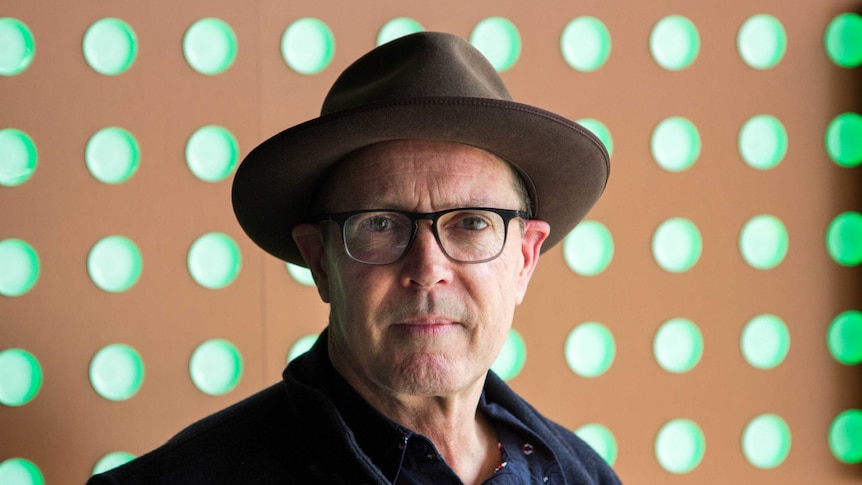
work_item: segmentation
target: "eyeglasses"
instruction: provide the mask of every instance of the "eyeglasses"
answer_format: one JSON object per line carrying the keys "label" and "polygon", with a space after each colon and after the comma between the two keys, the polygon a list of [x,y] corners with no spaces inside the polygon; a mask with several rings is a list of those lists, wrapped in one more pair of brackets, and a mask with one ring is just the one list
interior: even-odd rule
{"label": "eyeglasses", "polygon": [[527,213],[521,211],[489,208],[457,208],[429,213],[417,213],[394,210],[362,210],[322,215],[318,221],[333,221],[339,224],[346,253],[353,259],[362,263],[376,265],[390,264],[398,260],[409,250],[417,233],[419,220],[430,220],[433,234],[443,252],[453,261],[467,263],[479,263],[493,260],[501,254],[506,241],[508,225],[513,218],[527,219]]}

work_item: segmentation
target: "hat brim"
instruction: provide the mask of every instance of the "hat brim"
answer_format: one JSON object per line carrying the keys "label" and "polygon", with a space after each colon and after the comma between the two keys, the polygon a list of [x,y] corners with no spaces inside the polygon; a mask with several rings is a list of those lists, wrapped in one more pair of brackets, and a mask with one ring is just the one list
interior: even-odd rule
{"label": "hat brim", "polygon": [[478,98],[413,98],[349,109],[322,116],[280,132],[264,142],[247,155],[235,174],[232,197],[234,210],[241,227],[256,244],[275,257],[300,266],[306,265],[291,235],[292,228],[316,215],[310,205],[318,186],[338,161],[357,149],[380,142],[403,139],[445,140],[474,146],[495,154],[514,165],[524,177],[534,204],[534,218],[548,221],[552,230],[543,247],[543,251],[553,247],[585,216],[604,190],[609,174],[609,157],[604,145],[588,130],[577,123],[536,107],[509,101]]}

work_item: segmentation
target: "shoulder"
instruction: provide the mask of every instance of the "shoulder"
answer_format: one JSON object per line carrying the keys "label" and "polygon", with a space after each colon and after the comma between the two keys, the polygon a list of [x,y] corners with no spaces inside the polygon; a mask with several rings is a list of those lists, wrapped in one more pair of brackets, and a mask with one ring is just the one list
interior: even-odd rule
{"label": "shoulder", "polygon": [[277,384],[191,425],[179,433],[162,446],[102,476],[94,477],[90,484],[105,483],[228,483],[231,477],[268,478],[266,470],[276,469],[275,464],[291,454],[292,440],[285,438],[301,424],[286,412],[287,396],[283,385]]}

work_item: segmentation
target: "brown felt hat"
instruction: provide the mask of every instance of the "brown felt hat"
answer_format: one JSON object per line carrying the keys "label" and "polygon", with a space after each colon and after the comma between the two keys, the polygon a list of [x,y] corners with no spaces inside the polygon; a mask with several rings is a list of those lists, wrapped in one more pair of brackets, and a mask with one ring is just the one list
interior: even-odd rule
{"label": "brown felt hat", "polygon": [[581,220],[603,192],[609,173],[609,156],[604,146],[591,132],[573,121],[536,107],[514,102],[499,75],[480,52],[458,36],[441,33],[424,32],[406,36],[375,48],[348,67],[335,82],[324,100],[320,116],[274,135],[250,152],[238,169],[233,184],[233,208],[241,226],[254,242],[277,258],[306,267],[290,233],[297,223],[312,221],[320,209],[310,206],[317,187],[339,160],[357,149],[379,142],[402,139],[446,140],[474,146],[493,153],[515,166],[525,180],[533,205],[533,217],[547,221],[552,229],[543,250],[553,247]]}

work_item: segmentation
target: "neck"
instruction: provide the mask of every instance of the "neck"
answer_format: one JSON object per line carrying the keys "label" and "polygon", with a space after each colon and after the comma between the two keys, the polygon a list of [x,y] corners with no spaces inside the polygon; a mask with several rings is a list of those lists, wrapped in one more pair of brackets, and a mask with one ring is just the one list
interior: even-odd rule
{"label": "neck", "polygon": [[484,384],[484,378],[451,395],[439,396],[421,396],[402,394],[385,389],[374,388],[354,373],[351,366],[343,365],[336,356],[330,355],[333,366],[351,386],[372,406],[393,421],[428,438],[449,466],[465,484],[480,483],[492,474],[501,461],[497,436],[490,421],[477,409]]}

